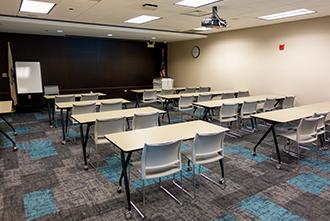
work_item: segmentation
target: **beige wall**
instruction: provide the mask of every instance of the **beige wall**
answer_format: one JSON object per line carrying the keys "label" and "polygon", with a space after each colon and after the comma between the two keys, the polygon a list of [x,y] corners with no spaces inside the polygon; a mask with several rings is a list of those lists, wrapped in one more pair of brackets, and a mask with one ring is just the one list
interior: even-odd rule
{"label": "beige wall", "polygon": [[[175,79],[175,86],[197,86],[202,85],[211,86],[213,90],[220,89],[237,89],[246,88],[250,90],[251,94],[263,94],[267,93],[290,94],[296,95],[298,105],[317,102],[326,100],[330,100],[330,17],[281,24],[241,30],[210,35],[207,39],[200,40],[170,43],[168,56],[169,76]],[[191,55],[191,50],[194,45],[198,45],[201,49],[201,56],[194,60]],[[282,43],[286,44],[286,50],[280,51],[278,47]]]}

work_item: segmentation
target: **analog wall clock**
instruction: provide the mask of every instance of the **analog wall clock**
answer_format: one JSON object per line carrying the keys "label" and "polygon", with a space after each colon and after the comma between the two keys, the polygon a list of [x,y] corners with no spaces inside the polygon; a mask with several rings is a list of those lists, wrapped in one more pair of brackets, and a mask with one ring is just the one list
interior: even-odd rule
{"label": "analog wall clock", "polygon": [[198,46],[194,46],[191,53],[192,53],[193,58],[198,58],[200,54],[200,48]]}

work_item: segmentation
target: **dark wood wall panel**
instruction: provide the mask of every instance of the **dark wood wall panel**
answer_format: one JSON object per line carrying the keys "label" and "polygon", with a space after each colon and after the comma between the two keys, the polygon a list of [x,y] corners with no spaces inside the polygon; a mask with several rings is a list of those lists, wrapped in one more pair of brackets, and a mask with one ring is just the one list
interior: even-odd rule
{"label": "dark wood wall panel", "polygon": [[[117,96],[129,97],[129,93],[124,93],[125,89],[151,87],[153,78],[159,76],[162,48],[165,48],[165,60],[167,49],[166,44],[157,43],[155,49],[147,48],[146,42],[136,41],[80,37],[62,37],[0,33],[0,73],[7,73],[7,42],[11,42],[12,50],[14,61],[40,61],[43,81],[43,85],[52,84],[58,84],[62,93],[94,91],[101,91],[109,94],[109,97],[119,97]],[[2,99],[7,98],[9,93],[8,78],[1,78],[0,87],[0,96]]]}

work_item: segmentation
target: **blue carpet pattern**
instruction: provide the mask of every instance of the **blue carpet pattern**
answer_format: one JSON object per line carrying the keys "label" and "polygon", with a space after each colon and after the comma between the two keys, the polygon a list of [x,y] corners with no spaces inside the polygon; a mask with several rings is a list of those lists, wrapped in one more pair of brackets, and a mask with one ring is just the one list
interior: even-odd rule
{"label": "blue carpet pattern", "polygon": [[[19,134],[14,137],[9,127],[0,121],[0,127],[7,132],[17,143],[18,151],[13,152],[11,143],[0,134],[0,221],[60,221],[64,220],[81,221],[125,221],[126,199],[125,190],[122,194],[117,193],[117,185],[121,170],[121,163],[118,157],[118,150],[109,144],[98,145],[98,154],[94,150],[94,142],[90,139],[87,145],[87,151],[92,162],[98,162],[96,169],[83,170],[82,152],[79,127],[70,123],[67,144],[61,145],[62,133],[60,121],[55,128],[49,128],[47,109],[42,109],[37,112],[27,113],[16,113],[7,116]],[[145,181],[148,187],[146,208],[143,208],[140,192],[141,180],[136,168],[131,167],[131,200],[145,213],[147,220],[168,221],[176,220],[189,221],[230,221],[253,220],[260,221],[295,220],[328,221],[330,208],[330,151],[322,151],[318,160],[314,152],[304,151],[300,160],[291,157],[281,151],[281,156],[284,163],[281,170],[276,169],[275,164],[270,158],[276,158],[272,136],[268,136],[258,148],[256,157],[252,156],[252,148],[267,129],[260,126],[254,134],[245,134],[240,138],[225,137],[224,150],[224,161],[226,185],[219,187],[198,176],[196,190],[197,198],[193,200],[169,182],[172,176],[162,179],[164,186],[172,192],[184,203],[182,207],[158,189],[158,180]],[[201,171],[217,181],[221,175],[218,162],[201,166]],[[183,186],[190,192],[194,191],[191,180],[192,172],[187,170],[187,159],[183,158]],[[192,146],[192,141],[184,141],[180,151],[189,151]],[[170,111],[172,122],[181,122],[180,114]],[[132,162],[140,160],[142,152],[133,152]],[[279,136],[279,145],[281,150],[286,141]],[[137,213],[133,212],[132,220],[140,220]],[[167,117],[161,121],[162,126],[167,124]],[[191,120],[190,116],[184,115],[184,121]],[[286,125],[278,130],[286,130]],[[179,172],[175,178],[180,180]],[[236,130],[238,126],[234,125],[232,129]],[[134,107],[134,103],[128,107]],[[196,113],[196,119],[200,113]]]}
{"label": "blue carpet pattern", "polygon": [[287,181],[288,183],[289,184],[298,188],[302,190],[303,191],[311,193],[317,195],[321,193],[323,191],[330,187],[330,179],[324,178],[326,177],[319,176],[313,173],[304,173]]}
{"label": "blue carpet pattern", "polygon": [[19,149],[23,149],[25,148],[29,153],[31,159],[34,160],[35,160],[48,157],[55,156],[57,155],[57,152],[53,145],[51,141],[46,139],[42,139],[44,140],[33,140],[29,142],[21,144],[23,145],[19,147]]}
{"label": "blue carpet pattern", "polygon": [[24,194],[24,201],[25,217],[27,221],[35,220],[35,219],[51,214],[55,213],[59,211],[57,206],[52,192],[50,189],[46,189]]}
{"label": "blue carpet pattern", "polygon": [[292,213],[286,209],[274,203],[269,200],[259,196],[253,196],[240,202],[240,208],[246,212],[253,215],[257,219],[263,221],[289,221],[287,220],[294,221],[303,221],[304,219]]}

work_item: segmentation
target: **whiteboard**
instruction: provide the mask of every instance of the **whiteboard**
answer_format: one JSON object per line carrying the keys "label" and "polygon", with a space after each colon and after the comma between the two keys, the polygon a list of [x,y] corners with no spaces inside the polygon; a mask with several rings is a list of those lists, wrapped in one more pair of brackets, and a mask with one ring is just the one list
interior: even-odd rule
{"label": "whiteboard", "polygon": [[17,87],[17,93],[20,94],[39,93],[43,93],[42,84],[41,71],[40,66],[40,62],[15,62],[16,77]]}

